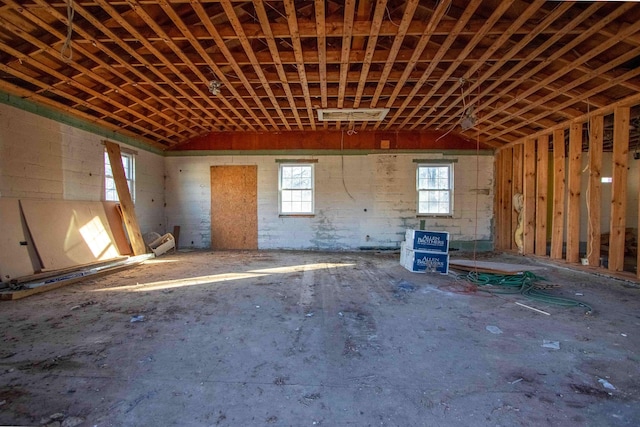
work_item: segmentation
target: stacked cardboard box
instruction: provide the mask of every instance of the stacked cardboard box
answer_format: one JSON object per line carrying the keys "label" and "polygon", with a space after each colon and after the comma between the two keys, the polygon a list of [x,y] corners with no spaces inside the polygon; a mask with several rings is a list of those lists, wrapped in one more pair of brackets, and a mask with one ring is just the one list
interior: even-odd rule
{"label": "stacked cardboard box", "polygon": [[401,249],[400,264],[408,270],[414,272],[437,272],[443,274],[448,274],[449,254],[448,256],[449,238],[449,232],[443,232],[413,230],[406,230],[405,241],[401,243]]}

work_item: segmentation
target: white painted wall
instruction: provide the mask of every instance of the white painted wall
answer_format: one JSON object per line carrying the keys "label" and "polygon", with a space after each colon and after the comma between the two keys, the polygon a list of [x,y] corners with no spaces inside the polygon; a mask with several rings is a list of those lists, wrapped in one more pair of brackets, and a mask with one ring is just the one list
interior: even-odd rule
{"label": "white painted wall", "polygon": [[419,228],[420,219],[416,215],[415,159],[444,158],[456,160],[454,168],[455,190],[454,214],[453,218],[425,218],[427,230],[449,231],[453,241],[490,240],[493,203],[494,156],[419,154],[383,154],[340,156],[331,155],[315,157],[318,161],[315,165],[315,217],[278,217],[278,159],[309,159],[314,157],[297,156],[243,156],[165,157],[166,183],[166,217],[169,230],[175,225],[181,226],[180,245],[205,248],[210,246],[210,165],[258,165],[258,248],[347,250],[368,247],[398,247],[407,228]]}
{"label": "white painted wall", "polygon": [[[100,143],[106,138],[5,104],[0,104],[0,197],[101,201],[104,196],[104,146]],[[154,231],[161,233],[165,231],[164,214],[164,161],[162,156],[132,147],[128,147],[137,151],[136,160],[136,210],[142,233]],[[128,146],[120,143],[123,148]]]}

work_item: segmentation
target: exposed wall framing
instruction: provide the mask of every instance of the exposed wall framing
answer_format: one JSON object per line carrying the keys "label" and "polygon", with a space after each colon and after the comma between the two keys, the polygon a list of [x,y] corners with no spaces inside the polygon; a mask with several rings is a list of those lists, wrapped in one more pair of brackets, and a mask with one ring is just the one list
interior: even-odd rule
{"label": "exposed wall framing", "polygon": [[[640,114],[639,98],[634,96],[575,119],[529,136],[498,150],[496,154],[495,229],[494,243],[497,250],[515,251],[514,233],[517,219],[513,196],[520,192],[524,197],[524,255],[533,254],[573,263],[580,263],[614,272],[631,273],[640,280],[637,266],[640,259],[637,248],[640,202],[635,201],[640,183],[627,179],[637,173],[640,165],[639,141],[629,142],[635,123],[634,117]],[[604,170],[610,171],[611,185],[604,192],[602,180]]]}

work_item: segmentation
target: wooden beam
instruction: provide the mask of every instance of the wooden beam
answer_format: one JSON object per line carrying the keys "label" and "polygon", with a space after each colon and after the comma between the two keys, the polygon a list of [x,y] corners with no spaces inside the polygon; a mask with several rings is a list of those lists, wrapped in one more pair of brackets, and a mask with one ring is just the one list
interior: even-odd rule
{"label": "wooden beam", "polygon": [[[512,198],[517,194],[523,194],[523,145],[513,147],[512,179]],[[511,212],[511,227],[513,233],[518,226],[518,213],[510,200]],[[511,249],[518,249],[515,243],[514,236],[510,235],[510,243]]]}
{"label": "wooden beam", "polygon": [[384,67],[374,95],[370,104],[370,108],[376,108],[380,96],[383,89],[387,83],[387,79],[392,69],[396,57],[402,46],[403,41],[419,2],[418,0],[408,0],[405,5],[404,14],[398,28],[398,32],[394,39],[387,61]]}
{"label": "wooden beam", "polygon": [[[468,80],[475,76],[482,65],[491,62],[495,65],[500,59],[496,61],[489,61],[496,51],[509,41],[512,36],[532,15],[536,13],[547,0],[536,0],[522,13],[509,26],[484,53],[463,75],[463,79]],[[562,11],[570,6],[565,4],[564,6],[559,5],[551,14],[547,15],[543,21],[517,44],[511,49],[507,55],[513,57],[522,49],[526,46],[528,39],[535,37],[536,34],[548,26],[554,20],[564,12]],[[438,123],[445,113],[449,111],[457,104],[463,101],[462,93],[457,99],[428,122],[426,123],[425,128],[433,126]],[[435,111],[446,100],[450,100],[450,97],[459,89],[454,85],[452,85],[443,96],[429,109]],[[483,76],[479,77],[471,86],[470,90],[475,90],[474,86],[478,85],[480,81],[486,81],[487,77],[494,73],[485,72]],[[427,120],[426,114],[424,114],[422,120]]]}
{"label": "wooden beam", "polygon": [[604,119],[603,115],[596,115],[591,118],[589,125],[589,176],[587,206],[587,225],[588,229],[587,240],[587,258],[590,266],[600,266],[601,244],[601,204],[602,186],[601,182],[602,174]]}
{"label": "wooden beam", "polygon": [[[275,39],[272,33],[268,16],[264,6],[263,0],[255,0],[254,5],[266,39],[268,47],[274,61],[278,76],[288,101],[299,130],[303,130],[303,125],[300,118],[293,94],[285,73]],[[325,103],[322,108],[326,107],[326,63],[325,65],[325,80],[324,85],[325,89],[324,96]],[[318,49],[320,53],[320,45]]]}
{"label": "wooden beam", "polygon": [[[368,40],[361,71],[354,102],[354,108],[358,108],[360,104],[365,87],[370,67],[373,61],[374,55],[376,51],[378,35],[382,21],[385,15],[387,0],[377,0],[372,23],[371,30]],[[322,0],[315,0],[323,2]]]}
{"label": "wooden beam", "polygon": [[553,183],[553,206],[552,229],[550,257],[554,259],[563,259],[565,204],[565,154],[564,129],[554,131],[553,136],[553,168],[554,172]]}
{"label": "wooden beam", "polygon": [[141,234],[134,206],[128,186],[122,161],[120,146],[118,144],[108,141],[104,141],[105,146],[107,151],[117,192],[123,215],[124,222],[134,255],[141,255],[146,253],[146,246]]}
{"label": "wooden beam", "polygon": [[[315,0],[315,6],[314,4],[317,32],[317,42],[318,64],[320,79],[321,101],[322,108],[328,108],[327,89],[327,63],[326,40],[325,31],[326,33],[325,12],[325,0]],[[325,122],[325,127],[328,125]]]}
{"label": "wooden beam", "polygon": [[[215,103],[208,94],[208,90],[203,90],[208,84],[211,79],[203,74],[186,56],[183,50],[179,48],[173,40],[168,36],[164,30],[137,0],[130,0],[128,3],[134,12],[157,34],[163,39],[166,44],[187,66],[196,77],[196,83],[193,78],[186,75],[174,65],[172,60],[165,55],[153,48],[166,67],[176,74],[181,80],[186,85],[203,99],[209,105],[218,111],[227,120],[237,126],[235,120],[230,116]],[[252,130],[255,130],[254,126],[223,96],[215,98],[221,103]],[[170,6],[167,4],[165,10],[174,23],[183,33],[188,39],[192,37],[187,27],[172,9],[170,10]],[[223,74],[217,76],[225,85],[225,86],[232,94],[238,96],[234,88]],[[256,117],[251,108],[245,104],[243,106],[247,114],[254,118],[258,125],[266,130],[266,126]],[[207,25],[210,20],[203,20],[203,24]],[[267,114],[269,121],[272,122],[271,116]],[[96,0],[102,3],[106,0]],[[199,79],[200,85],[195,85]],[[241,103],[245,101],[239,99]],[[197,49],[198,44],[194,47]]]}
{"label": "wooden beam", "polygon": [[[221,3],[229,21],[234,29],[243,48],[246,54],[249,59],[254,70],[273,107],[280,118],[284,126],[287,130],[291,130],[289,123],[282,111],[279,104],[274,95],[270,85],[265,76],[261,66],[247,37],[231,3],[231,0],[222,0]],[[274,127],[278,128],[271,116],[266,110],[259,97],[256,96],[254,101],[267,116]],[[249,85],[248,89],[250,92],[254,91],[253,86],[248,81]],[[162,8],[164,9],[171,7],[167,5]]]}
{"label": "wooden beam", "polygon": [[[428,45],[432,38],[434,29],[446,13],[451,3],[440,2],[431,15],[423,33],[402,75],[391,96],[387,101],[386,108],[391,108],[398,96],[402,88],[406,83],[417,64],[419,59]],[[420,90],[439,62],[436,58],[442,54],[440,53],[444,50],[444,46],[440,46],[435,56],[429,64],[418,81],[413,87],[409,95],[405,99],[403,103],[400,107],[390,119],[385,127],[388,128],[400,115],[409,104],[411,100]],[[449,40],[455,39],[459,32],[459,28],[462,28],[466,22],[465,20],[466,16],[463,16],[456,26],[454,32],[446,39],[445,44],[450,44]],[[379,128],[380,123],[375,125],[375,129]],[[438,88],[433,88],[434,92]]]}
{"label": "wooden beam", "polygon": [[[114,43],[130,56],[130,61],[135,60],[147,70],[160,79],[160,83],[156,83],[145,72],[139,72],[135,73],[142,79],[140,81],[150,84],[163,95],[167,98],[175,102],[182,110],[187,111],[194,107],[194,111],[200,111],[207,119],[230,131],[232,127],[221,121],[209,111],[190,97],[185,91],[168,76],[142,56],[139,52],[119,37],[91,13],[76,3],[74,7],[75,11],[90,23],[97,29],[109,38],[105,43],[111,44]],[[184,99],[193,101],[192,107],[188,106],[181,98],[174,95],[179,93]],[[163,88],[163,83],[175,91],[175,94],[170,93]],[[91,40],[90,36],[87,40]],[[111,51],[106,50],[107,53]],[[116,55],[123,60],[120,56]]]}
{"label": "wooden beam", "polygon": [[535,219],[536,223],[535,228],[535,254],[541,256],[547,256],[547,232],[548,190],[549,146],[549,137],[546,135],[539,137],[537,143],[536,176],[536,208]]}
{"label": "wooden beam", "polygon": [[501,228],[501,249],[510,251],[513,239],[512,214],[513,179],[512,175],[513,165],[513,148],[505,150],[505,154],[503,158],[503,163],[501,169],[502,192],[501,199],[501,224],[499,225]]}
{"label": "wooden beam", "polygon": [[583,137],[581,124],[572,124],[570,128],[569,135],[568,172],[567,230],[566,259],[569,262],[575,263],[579,262],[580,255],[579,251],[580,237],[580,205],[581,197],[582,141]]}
{"label": "wooden beam", "polygon": [[494,186],[493,209],[494,218],[493,219],[493,245],[495,250],[502,250],[501,243],[501,236],[502,230],[501,226],[502,222],[501,213],[501,204],[502,186],[501,171],[504,157],[504,153],[500,152],[494,156]]}
{"label": "wooden beam", "polygon": [[623,271],[624,265],[626,225],[627,203],[627,177],[629,142],[629,130],[630,108],[626,107],[620,107],[615,109],[614,114],[614,124],[613,145],[612,188],[611,211],[608,268],[611,271]]}
{"label": "wooden beam", "polygon": [[[562,130],[567,128],[573,123],[584,123],[589,121],[592,116],[603,115],[607,115],[613,112],[616,108],[633,106],[638,103],[640,103],[640,92],[615,102],[602,108],[595,110],[566,122],[560,123],[550,128],[533,133],[531,136],[536,138],[543,135],[547,135],[551,134],[557,130]],[[516,145],[524,143],[522,139],[520,139],[504,145],[497,148],[497,152],[503,149],[511,148]]]}
{"label": "wooden beam", "polygon": [[524,203],[523,211],[524,225],[524,254],[534,254],[534,249],[536,224],[535,220],[536,208],[536,143],[535,139],[528,139],[524,145],[524,181],[523,185]]}
{"label": "wooden beam", "polygon": [[[596,45],[593,49],[583,54],[572,63],[560,68],[552,74],[547,76],[540,81],[533,85],[527,85],[526,90],[519,90],[518,97],[507,103],[506,108],[516,104],[519,98],[525,98],[543,88],[548,84],[574,70],[577,65],[582,64],[602,53],[619,43],[626,37],[640,31],[640,21],[622,29],[616,36]],[[551,55],[548,60],[533,67],[520,77],[520,81],[512,84],[502,89],[502,93],[515,90],[519,87],[524,88],[523,83],[539,73],[543,72],[549,62],[555,60],[578,46],[607,24],[630,10],[634,4],[622,3],[620,7],[610,14],[604,17],[599,25],[589,29],[583,34],[569,41]],[[480,121],[487,121],[499,113],[499,110],[493,110],[482,117]],[[493,128],[496,122],[504,123],[504,119],[490,121],[489,129]],[[611,64],[607,63],[603,67],[609,69],[614,66],[611,60]],[[533,107],[529,105],[522,111],[527,111]],[[539,102],[541,104],[547,100],[543,97]],[[560,92],[554,91],[552,95],[557,96]],[[492,103],[499,97],[494,96]],[[634,52],[633,57],[639,54]],[[519,66],[524,65],[522,61]]]}
{"label": "wooden beam", "polygon": [[291,41],[296,59],[296,68],[298,72],[300,84],[301,84],[304,95],[308,117],[312,129],[315,130],[316,126],[313,108],[309,92],[305,66],[303,56],[297,17],[295,6],[293,0],[284,0],[284,6],[290,33]]}
{"label": "wooden beam", "polygon": [[[529,53],[525,59],[514,64],[504,71],[500,73],[501,78],[488,86],[483,79],[479,79],[469,87],[469,93],[475,93],[477,88],[482,84],[482,90],[468,102],[478,106],[478,110],[487,110],[498,97],[492,95],[505,92],[502,90],[495,90],[504,84],[502,79],[507,79],[517,74],[522,68],[529,66],[532,60],[541,56],[552,46],[568,34],[574,28],[604,5],[596,3],[585,10],[577,16],[572,19],[570,23],[549,37],[534,50]],[[517,44],[505,55],[503,59],[492,65],[483,75],[494,75],[499,72],[502,68],[507,66],[509,59],[528,44],[536,34],[534,33],[529,36],[525,36],[521,42]],[[455,113],[449,115],[449,117],[440,122],[441,126],[449,123],[459,117],[464,113],[464,104],[461,97],[456,103],[459,107]],[[557,18],[557,15],[551,14],[537,27],[541,29],[551,24],[556,19],[550,19],[553,17]],[[562,5],[557,5],[559,10],[567,11],[573,6],[569,3]],[[489,96],[491,100],[489,103]]]}

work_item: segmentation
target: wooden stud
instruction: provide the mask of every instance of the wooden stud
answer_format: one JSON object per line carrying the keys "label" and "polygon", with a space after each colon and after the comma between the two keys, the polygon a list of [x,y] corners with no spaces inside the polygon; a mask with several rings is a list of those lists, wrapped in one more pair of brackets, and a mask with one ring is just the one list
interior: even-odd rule
{"label": "wooden stud", "polygon": [[580,238],[580,209],[581,193],[582,141],[583,137],[582,128],[582,124],[573,123],[570,127],[569,136],[568,171],[567,177],[568,181],[567,186],[568,197],[567,204],[567,215],[566,260],[573,263],[579,262],[580,254],[579,250]]}
{"label": "wooden stud", "polygon": [[533,138],[524,142],[524,181],[523,185],[524,203],[523,211],[524,225],[524,254],[534,254],[535,233],[536,193],[536,142]]}
{"label": "wooden stud", "polygon": [[[521,144],[513,147],[512,182],[512,198],[517,194],[523,194],[523,145]],[[509,203],[511,207],[511,226],[512,232],[515,232],[518,225],[518,213],[513,205],[512,200],[510,200]],[[511,249],[517,250],[513,234],[511,235],[510,240]]]}
{"label": "wooden stud", "polygon": [[554,259],[563,259],[564,232],[565,192],[565,149],[564,130],[556,130],[553,134],[553,169],[554,173],[553,180],[553,205],[552,228],[550,257]]}
{"label": "wooden stud", "polygon": [[590,266],[600,266],[601,242],[601,208],[602,186],[601,182],[602,172],[604,118],[601,114],[591,118],[589,125],[589,177],[587,203],[587,224],[588,228],[587,241],[587,258]]}
{"label": "wooden stud", "polygon": [[549,143],[549,135],[543,135],[538,138],[537,146],[536,187],[535,240],[535,254],[541,256],[547,255],[547,230],[548,194]]}
{"label": "wooden stud", "polygon": [[624,266],[627,202],[627,177],[629,142],[629,131],[630,111],[630,107],[619,107],[614,110],[613,155],[611,212],[608,269],[612,271],[623,271]]}
{"label": "wooden stud", "polygon": [[511,250],[512,234],[513,229],[512,224],[512,213],[513,178],[512,174],[513,166],[513,148],[509,148],[505,153],[500,174],[502,178],[501,213],[502,222],[500,226],[502,230],[501,233],[501,248],[504,250]]}
{"label": "wooden stud", "polygon": [[504,157],[504,153],[498,152],[494,157],[494,195],[493,206],[494,218],[493,220],[494,224],[493,243],[494,249],[499,250],[504,249],[501,247],[502,229],[501,225],[502,223],[501,211],[502,193],[502,182],[501,171]]}
{"label": "wooden stud", "polygon": [[120,146],[118,144],[108,141],[104,141],[109,158],[119,200],[122,210],[125,224],[134,255],[141,255],[146,253],[146,246],[140,231],[134,205],[131,196],[127,182],[122,161]]}

